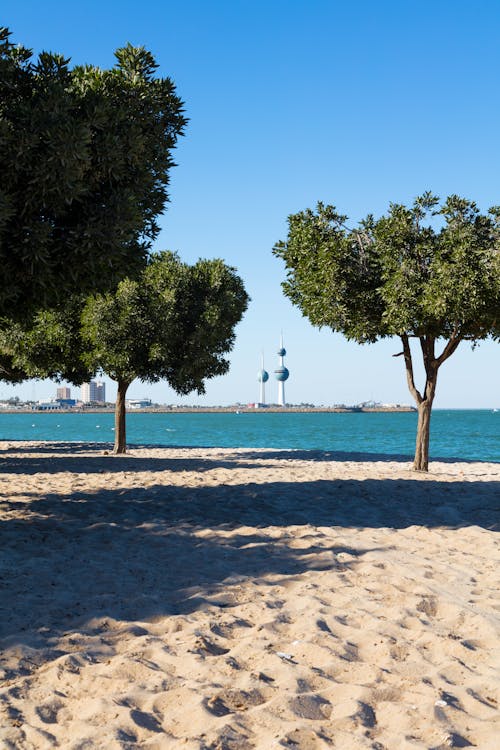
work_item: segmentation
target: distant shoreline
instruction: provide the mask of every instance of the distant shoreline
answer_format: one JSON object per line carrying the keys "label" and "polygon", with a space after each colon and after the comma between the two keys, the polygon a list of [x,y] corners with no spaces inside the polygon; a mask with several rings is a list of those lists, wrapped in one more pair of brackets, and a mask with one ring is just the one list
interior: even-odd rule
{"label": "distant shoreline", "polygon": [[[291,413],[404,413],[417,412],[416,408],[411,406],[363,407],[282,407],[274,406],[257,408],[246,406],[233,405],[226,407],[151,407],[141,409],[133,408],[128,408],[127,413],[166,413],[170,414],[181,413]],[[25,408],[13,409],[1,409],[0,414],[29,414],[34,413],[59,414],[114,413],[114,407],[106,407],[100,408],[85,407],[81,408],[59,409],[29,409]]]}

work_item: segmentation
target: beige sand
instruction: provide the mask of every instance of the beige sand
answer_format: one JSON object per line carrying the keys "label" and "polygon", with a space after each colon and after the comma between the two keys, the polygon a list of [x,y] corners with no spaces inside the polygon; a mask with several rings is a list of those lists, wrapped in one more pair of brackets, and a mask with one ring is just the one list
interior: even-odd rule
{"label": "beige sand", "polygon": [[182,748],[212,750],[365,748],[393,750],[459,747],[498,748],[500,684],[498,540],[500,465],[484,463],[434,463],[428,476],[412,474],[408,461],[369,460],[363,456],[257,450],[181,449],[133,449],[128,457],[104,456],[102,446],[0,443],[2,498],[0,508],[0,748]]}

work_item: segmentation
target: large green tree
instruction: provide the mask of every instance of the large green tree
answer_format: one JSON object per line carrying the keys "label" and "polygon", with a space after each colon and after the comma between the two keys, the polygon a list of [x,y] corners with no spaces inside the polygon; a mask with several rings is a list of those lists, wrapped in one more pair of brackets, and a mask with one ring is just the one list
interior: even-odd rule
{"label": "large green tree", "polygon": [[12,43],[8,29],[0,28],[0,317],[21,318],[38,309],[57,306],[68,294],[109,290],[121,279],[142,269],[152,242],[158,234],[157,218],[165,207],[173,147],[186,124],[182,105],[171,79],[154,77],[157,66],[149,51],[129,45],[116,51],[116,66],[107,71],[90,65],[72,67],[61,55],[43,52],[35,59],[30,50]]}
{"label": "large green tree", "polygon": [[[387,214],[378,219],[370,215],[355,228],[346,226],[347,217],[339,214],[333,206],[318,203],[316,211],[309,209],[288,217],[288,238],[275,246],[273,253],[285,262],[286,280],[283,284],[284,293],[316,327],[328,327],[359,343],[375,342],[382,337],[400,336],[409,390],[418,405],[418,421],[414,469],[428,471],[431,410],[435,394],[439,369],[463,341],[475,343],[488,337],[499,338],[500,331],[500,208],[494,207],[486,214],[481,214],[474,203],[452,194],[440,206],[438,198],[427,192],[410,206],[392,203]],[[425,374],[424,388],[418,388],[414,378],[412,339],[419,343]]]}
{"label": "large green tree", "polygon": [[136,379],[152,383],[164,380],[178,393],[204,392],[206,379],[225,374],[229,368],[229,361],[223,356],[231,350],[235,339],[235,327],[241,319],[249,300],[242,281],[234,269],[220,260],[200,260],[192,266],[182,262],[175,253],[165,252],[152,255],[138,278],[122,280],[114,292],[71,298],[57,309],[39,311],[26,326],[14,320],[0,334],[0,349],[13,373],[22,373],[23,377],[48,378],[67,381],[79,385],[100,370],[118,383],[115,413],[115,453],[126,453],[126,394],[131,383]]}
{"label": "large green tree", "polygon": [[118,383],[115,418],[115,453],[124,453],[126,449],[125,401],[128,387],[136,379],[152,383],[164,379],[179,395],[194,391],[204,393],[206,379],[226,373],[230,363],[223,356],[232,349],[235,338],[234,330],[248,305],[248,298],[241,280],[233,269],[219,260],[200,260],[192,266],[184,263],[173,252],[154,255],[139,279],[121,281],[115,293],[94,296],[87,302],[83,315],[82,338],[88,343],[88,365],[97,366]]}

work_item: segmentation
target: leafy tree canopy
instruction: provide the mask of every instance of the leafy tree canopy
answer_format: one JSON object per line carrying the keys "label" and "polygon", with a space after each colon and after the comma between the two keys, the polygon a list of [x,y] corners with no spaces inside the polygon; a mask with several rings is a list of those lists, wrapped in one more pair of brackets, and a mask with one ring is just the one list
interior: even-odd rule
{"label": "leafy tree canopy", "polygon": [[0,378],[9,382],[21,382],[29,378],[51,378],[57,381],[66,380],[76,385],[80,385],[94,376],[97,366],[89,355],[87,346],[81,336],[81,314],[86,301],[83,296],[68,297],[65,303],[55,308],[37,311],[28,321],[23,322],[4,319],[0,332]]}
{"label": "leafy tree canopy", "polygon": [[[338,213],[333,206],[318,203],[316,211],[308,210],[289,216],[287,240],[276,245],[273,253],[285,261],[286,279],[283,285],[284,293],[314,325],[328,327],[359,343],[374,342],[382,337],[397,336],[401,338],[409,388],[419,408],[419,420],[415,468],[427,470],[430,412],[435,392],[438,369],[453,353],[462,340],[476,342],[488,337],[499,338],[500,331],[500,207],[492,207],[487,214],[481,214],[474,203],[455,195],[450,196],[441,205],[437,197],[427,191],[409,207],[392,203],[387,214],[378,219],[369,214],[355,229],[346,225],[347,217]],[[426,375],[425,388],[417,389],[414,379],[410,338],[418,339],[421,348]],[[438,338],[446,341],[439,355],[435,349]]]}
{"label": "leafy tree canopy", "polygon": [[181,262],[176,254],[165,252],[153,256],[138,280],[126,279],[119,284],[116,292],[95,296],[88,301],[84,309],[82,335],[89,345],[90,365],[93,361],[114,380],[129,383],[136,378],[148,382],[156,382],[164,378],[177,393],[186,394],[192,391],[204,393],[206,379],[226,373],[230,363],[223,357],[233,346],[235,338],[234,327],[240,320],[249,300],[241,280],[232,268],[227,266],[220,260],[200,260],[192,266]]}
{"label": "leafy tree canopy", "polygon": [[384,337],[404,334],[415,337],[431,335],[435,338],[449,338],[475,341],[500,334],[500,207],[491,208],[487,215],[480,214],[475,203],[452,195],[440,206],[436,197],[427,192],[408,207],[398,204],[391,204],[388,214],[376,220],[370,215],[354,229],[346,227],[347,217],[338,213],[334,207],[318,203],[316,211],[308,210],[290,216],[287,242],[278,242],[273,252],[285,261],[287,277],[283,287],[285,293],[315,325],[329,327],[360,343],[373,342]]}
{"label": "leafy tree canopy", "polygon": [[221,260],[200,260],[191,266],[180,261],[175,253],[166,252],[151,255],[139,278],[122,280],[114,292],[69,298],[65,304],[56,309],[39,311],[28,325],[10,320],[0,332],[0,367],[21,379],[29,377],[49,377],[78,385],[87,380],[99,369],[118,383],[115,426],[115,453],[125,452],[125,396],[130,383],[136,379],[151,383],[165,380],[177,393],[204,392],[206,379],[225,374],[229,368],[229,361],[224,357],[232,348],[235,338],[235,327],[241,319],[249,300],[242,281],[235,271]]}
{"label": "leafy tree canopy", "polygon": [[165,207],[173,149],[186,124],[182,103],[170,78],[154,78],[157,65],[149,51],[129,45],[116,51],[116,67],[106,71],[90,65],[69,68],[69,59],[44,51],[34,60],[31,50],[12,44],[7,28],[0,29],[0,239],[0,316],[19,318],[35,309],[55,306],[69,294],[109,289],[125,276],[135,274],[145,263],[150,246],[158,233],[157,217]]}

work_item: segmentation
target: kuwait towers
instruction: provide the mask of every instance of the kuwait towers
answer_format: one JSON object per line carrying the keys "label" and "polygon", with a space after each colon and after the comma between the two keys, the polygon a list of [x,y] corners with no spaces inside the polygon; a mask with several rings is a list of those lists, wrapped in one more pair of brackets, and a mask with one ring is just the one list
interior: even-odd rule
{"label": "kuwait towers", "polygon": [[267,404],[266,403],[265,398],[265,384],[268,380],[269,376],[268,372],[264,368],[264,356],[262,353],[261,368],[257,374],[257,379],[260,384],[260,398],[259,403],[263,405]]}
{"label": "kuwait towers", "polygon": [[286,351],[283,345],[283,335],[281,335],[280,344],[280,348],[278,351],[278,355],[280,359],[279,367],[274,371],[278,384],[278,405],[282,406],[286,406],[285,395],[285,390],[284,385],[289,376],[289,371],[284,364],[284,356],[286,355]]}
{"label": "kuwait towers", "polygon": [[[274,371],[278,384],[278,405],[282,406],[286,406],[284,383],[289,377],[289,371],[284,364],[284,356],[286,355],[286,351],[283,346],[283,337],[281,334],[280,347],[278,351],[278,355],[280,358],[279,367]],[[262,405],[266,405],[265,394],[265,384],[269,379],[269,374],[264,367],[264,356],[262,353],[261,368],[257,374],[257,379],[260,385],[260,398],[259,403]]]}

